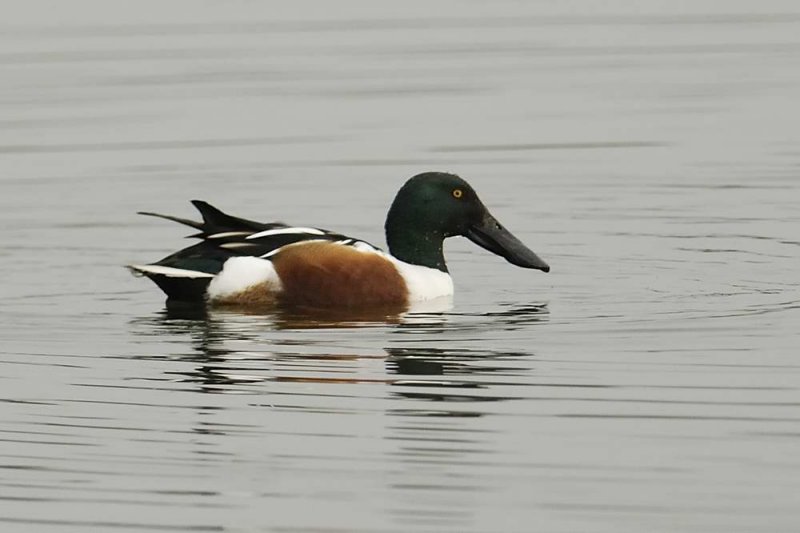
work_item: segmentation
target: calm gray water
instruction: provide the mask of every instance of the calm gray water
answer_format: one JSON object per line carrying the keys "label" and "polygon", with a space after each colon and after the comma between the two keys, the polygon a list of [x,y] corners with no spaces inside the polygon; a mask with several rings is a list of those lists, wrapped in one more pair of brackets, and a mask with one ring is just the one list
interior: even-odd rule
{"label": "calm gray water", "polygon": [[[424,2],[116,2],[6,2],[0,18],[0,302],[0,530],[31,532],[98,531],[347,532],[794,532],[800,530],[800,155],[800,4],[794,1]],[[167,311],[155,285],[130,276],[121,264],[155,260],[186,244],[184,227],[134,215],[138,209],[193,216],[188,200],[200,197],[240,216],[327,227],[381,244],[385,209],[404,179],[424,170],[451,170],[469,179],[496,215],[554,267],[550,275],[518,269],[462,240],[446,246],[457,291],[453,310],[378,321]]]}

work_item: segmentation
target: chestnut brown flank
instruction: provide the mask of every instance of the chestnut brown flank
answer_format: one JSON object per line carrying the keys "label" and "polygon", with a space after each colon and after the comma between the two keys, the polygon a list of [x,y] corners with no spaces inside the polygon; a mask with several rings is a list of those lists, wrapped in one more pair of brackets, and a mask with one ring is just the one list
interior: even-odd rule
{"label": "chestnut brown flank", "polygon": [[404,306],[408,304],[408,292],[404,281],[395,266],[388,260],[376,254],[359,251],[347,246],[323,242],[312,242],[287,247],[271,259],[282,284],[283,289],[279,296],[281,302],[291,305],[315,307],[362,307],[366,305],[381,306]]}
{"label": "chestnut brown flank", "polygon": [[249,287],[237,293],[218,298],[211,302],[215,305],[222,306],[253,308],[270,307],[276,303],[276,288],[272,283],[264,282]]}

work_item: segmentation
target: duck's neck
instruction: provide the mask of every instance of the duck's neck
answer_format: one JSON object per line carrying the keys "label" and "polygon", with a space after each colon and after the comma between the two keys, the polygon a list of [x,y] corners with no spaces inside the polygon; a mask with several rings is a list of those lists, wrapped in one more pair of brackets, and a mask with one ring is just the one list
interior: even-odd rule
{"label": "duck's neck", "polygon": [[430,228],[421,227],[418,220],[414,220],[410,217],[390,213],[385,225],[387,245],[392,256],[406,263],[437,269],[443,272],[448,272],[443,253],[443,242],[445,237],[441,231]]}

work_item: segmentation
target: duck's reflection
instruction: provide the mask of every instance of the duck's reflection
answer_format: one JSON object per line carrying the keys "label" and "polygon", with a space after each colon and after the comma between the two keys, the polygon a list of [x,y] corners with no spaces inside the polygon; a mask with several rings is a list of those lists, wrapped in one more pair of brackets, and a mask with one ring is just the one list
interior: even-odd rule
{"label": "duck's reflection", "polygon": [[208,321],[215,319],[252,317],[259,326],[275,329],[318,329],[364,327],[380,325],[419,324],[431,323],[440,324],[445,320],[453,301],[449,298],[441,298],[407,307],[403,306],[372,307],[361,309],[310,308],[294,307],[289,308],[277,307],[260,308],[229,306],[211,308],[194,304],[180,303],[168,303],[160,315],[162,319],[171,320]]}
{"label": "duck's reflection", "polygon": [[[387,373],[398,375],[390,382],[397,388],[393,394],[404,398],[442,402],[484,402],[514,399],[514,395],[501,393],[503,382],[501,378],[489,380],[485,378],[496,374],[509,376],[526,372],[527,367],[514,365],[512,360],[532,355],[524,352],[430,348],[385,348],[387,355]],[[457,414],[462,417],[465,413],[463,409],[458,409]]]}
{"label": "duck's reflection", "polygon": [[[375,333],[380,339],[397,330],[397,323],[409,328],[416,322],[427,337],[434,322],[439,329],[449,315],[425,314],[414,315],[409,323],[406,316],[381,314],[353,316],[279,312],[267,314],[243,314],[229,310],[210,310],[195,306],[170,305],[159,313],[134,320],[136,334],[149,336],[189,338],[192,351],[150,356],[196,362],[191,368],[179,367],[167,372],[171,381],[191,385],[199,392],[221,394],[265,394],[263,383],[271,382],[286,395],[292,395],[290,384],[315,384],[321,387],[339,384],[386,383],[388,397],[417,401],[408,405],[391,402],[386,414],[438,416],[483,416],[485,409],[468,407],[480,403],[512,400],[519,397],[514,386],[530,369],[528,364],[516,364],[531,359],[533,354],[527,351],[452,348],[448,347],[408,344],[403,335],[399,346],[389,346],[380,351],[360,350],[357,343],[352,349],[331,349],[333,331],[325,333],[325,329],[380,327],[389,329]],[[486,329],[539,321],[546,315],[546,306],[528,306],[483,314],[480,323]],[[324,330],[313,335],[305,331],[310,329]],[[471,317],[478,322],[478,314]]]}
{"label": "duck's reflection", "polygon": [[220,331],[228,331],[225,335],[235,339],[239,335],[247,335],[249,331],[358,328],[380,326],[396,327],[399,332],[415,331],[477,329],[491,329],[514,330],[548,320],[549,312],[547,304],[500,304],[499,310],[483,310],[476,313],[452,311],[452,298],[446,297],[415,304],[411,307],[375,307],[363,309],[313,309],[270,307],[264,309],[231,306],[210,308],[202,305],[168,301],[163,310],[153,315],[144,316],[134,319],[132,323],[145,324],[177,331],[212,330],[214,325],[220,325]]}
{"label": "duck's reflection", "polygon": [[[525,368],[513,365],[513,360],[532,356],[529,352],[503,350],[442,348],[438,346],[388,346],[381,352],[366,353],[356,348],[352,354],[326,348],[333,334],[323,331],[350,328],[357,332],[377,328],[377,335],[402,333],[404,339],[388,339],[405,345],[405,336],[416,331],[429,336],[431,329],[444,330],[464,328],[492,330],[533,324],[547,318],[547,307],[540,305],[516,307],[476,315],[437,313],[398,314],[376,309],[370,311],[313,313],[296,310],[272,310],[268,313],[243,313],[228,309],[209,309],[199,306],[171,304],[158,313],[132,320],[136,335],[165,337],[171,335],[190,339],[192,351],[169,356],[201,363],[190,372],[178,371],[184,382],[196,384],[203,392],[247,392],[236,387],[266,381],[330,382],[348,383],[382,381],[392,385],[391,396],[442,401],[493,401],[511,399],[513,395],[502,394],[502,380],[496,383],[485,378],[492,375],[511,375]],[[348,376],[348,370],[357,370],[361,359],[386,360],[382,376]],[[304,375],[281,374],[281,369],[296,367],[302,363]],[[335,373],[330,366],[333,360],[341,361]],[[454,324],[446,325],[454,316],[459,317]],[[312,334],[302,333],[308,330],[321,330]],[[352,363],[348,369],[344,359]]]}

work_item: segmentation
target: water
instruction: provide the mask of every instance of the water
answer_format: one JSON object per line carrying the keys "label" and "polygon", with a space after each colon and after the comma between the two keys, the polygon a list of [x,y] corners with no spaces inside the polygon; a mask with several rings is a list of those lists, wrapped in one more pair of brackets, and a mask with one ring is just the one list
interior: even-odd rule
{"label": "water", "polygon": [[[435,3],[312,2],[280,6],[245,2],[82,2],[4,5],[0,34],[0,223],[3,229],[0,322],[0,523],[3,531],[547,532],[795,532],[800,526],[800,342],[798,90],[800,86],[800,7],[794,2]],[[554,267],[548,275],[516,268],[462,240],[446,245],[457,293],[452,311],[378,320],[168,311],[156,286],[130,276],[120,265],[157,259],[183,245],[184,228],[133,214],[139,209],[190,216],[192,198],[205,199],[240,216],[326,227],[381,244],[383,216],[396,190],[407,177],[424,170],[451,170],[470,180],[494,214]]]}

